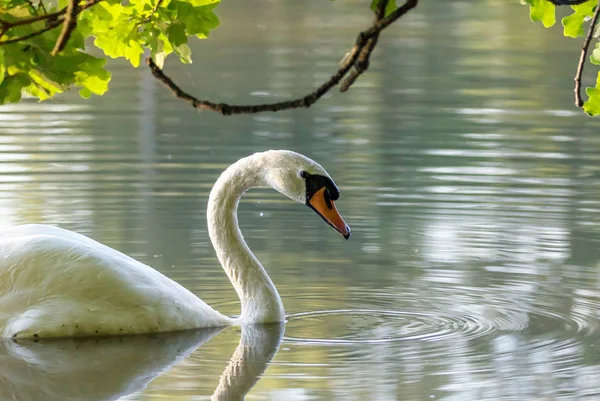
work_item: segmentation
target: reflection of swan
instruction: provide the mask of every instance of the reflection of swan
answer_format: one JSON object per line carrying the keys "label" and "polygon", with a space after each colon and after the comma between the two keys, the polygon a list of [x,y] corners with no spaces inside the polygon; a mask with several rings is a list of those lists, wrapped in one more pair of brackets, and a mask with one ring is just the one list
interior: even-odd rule
{"label": "reflection of swan", "polygon": [[[102,401],[115,400],[128,394],[144,389],[151,381],[187,356],[221,330],[217,327],[194,331],[96,339],[76,339],[32,340],[0,340],[0,400],[29,401],[35,400],[54,401]],[[221,376],[221,380],[211,399],[222,401],[242,400],[257,381],[278,349],[284,330],[284,324],[243,325],[240,342],[226,369]]]}
{"label": "reflection of swan", "polygon": [[[0,231],[0,335],[6,337],[51,337],[112,335],[171,331],[231,324],[233,320],[220,314],[183,287],[151,268],[115,250],[77,233],[44,225],[24,225]],[[338,199],[339,191],[324,169],[311,159],[290,151],[266,151],[241,159],[226,169],[216,182],[209,196],[207,213],[209,234],[219,260],[241,300],[241,323],[266,323],[284,321],[284,310],[278,292],[260,263],[248,248],[238,228],[236,212],[240,196],[251,187],[270,186],[295,201],[306,204],[346,238],[350,237],[350,230],[335,208],[333,201]]]}
{"label": "reflection of swan", "polygon": [[76,339],[32,340],[20,340],[0,339],[0,400],[29,401],[36,400],[53,401],[57,400],[66,401],[84,400],[89,401],[114,400],[124,395],[143,389],[157,376],[188,355],[220,330],[216,327],[202,330],[172,333],[122,337],[111,337],[100,339]]}
{"label": "reflection of swan", "polygon": [[285,326],[282,322],[272,324],[248,325],[242,326],[242,336],[239,344],[230,360],[229,364],[221,376],[220,382],[211,399],[215,401],[231,401],[244,400],[245,396],[258,380],[277,351],[283,336]]}

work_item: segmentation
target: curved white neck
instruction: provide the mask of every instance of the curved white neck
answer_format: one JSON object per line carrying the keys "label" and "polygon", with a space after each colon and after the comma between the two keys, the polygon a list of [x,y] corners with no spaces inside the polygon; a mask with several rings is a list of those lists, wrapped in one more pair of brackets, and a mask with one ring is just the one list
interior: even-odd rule
{"label": "curved white neck", "polygon": [[240,197],[251,187],[267,185],[264,175],[265,168],[259,158],[250,156],[235,163],[225,170],[216,182],[209,196],[207,214],[209,234],[219,260],[237,293],[241,302],[241,311],[240,320],[245,323],[263,323],[280,322],[285,319],[284,309],[279,295],[274,285],[265,270],[246,244],[238,227],[237,210]]}

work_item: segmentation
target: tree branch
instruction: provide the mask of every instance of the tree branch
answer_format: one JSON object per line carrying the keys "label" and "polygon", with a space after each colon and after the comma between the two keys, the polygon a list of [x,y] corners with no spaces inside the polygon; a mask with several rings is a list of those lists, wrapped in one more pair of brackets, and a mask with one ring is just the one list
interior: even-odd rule
{"label": "tree branch", "polygon": [[38,21],[51,19],[55,19],[66,13],[67,7],[66,7],[56,12],[49,13],[29,18],[15,21],[11,22],[3,20],[0,20],[0,24],[3,26],[8,27],[8,30],[19,26],[31,24]]}
{"label": "tree branch", "polygon": [[[407,0],[404,4],[386,17],[376,20],[370,28],[359,33],[354,46],[348,54],[342,61],[337,71],[325,82],[312,92],[298,99],[274,103],[254,105],[230,105],[222,103],[216,103],[198,99],[184,91],[156,65],[152,58],[147,58],[146,62],[154,76],[171,90],[176,97],[188,102],[196,109],[214,111],[226,116],[234,114],[249,114],[269,111],[273,112],[295,108],[307,108],[316,102],[333,87],[337,85],[356,63],[371,38],[373,38],[395,21],[417,6],[419,0]],[[366,53],[367,59],[373,49],[372,48]]]}
{"label": "tree branch", "polygon": [[77,22],[78,0],[69,0],[69,2],[64,19],[63,26],[62,30],[52,51],[51,50],[51,55],[54,56],[61,51],[62,51],[70,37],[72,32],[77,26]]}
{"label": "tree branch", "polygon": [[580,57],[577,68],[576,74],[574,78],[575,82],[575,86],[574,90],[575,94],[575,105],[578,107],[582,107],[584,102],[581,96],[581,79],[588,50],[591,39],[593,35],[593,32],[599,17],[600,13],[600,0],[598,0],[598,4],[595,11],[593,16],[585,39],[583,44]]}
{"label": "tree branch", "polygon": [[[40,35],[61,25],[68,18],[66,14],[71,2],[68,6],[56,12],[55,12],[13,22],[4,21],[0,21],[0,26],[2,26],[2,31],[0,31],[0,38],[9,30],[15,27],[34,23],[35,22],[43,20],[47,20],[47,26],[37,31],[22,36],[0,41],[0,46],[26,40]],[[78,6],[75,4],[72,17],[76,25],[76,18],[81,12],[99,3],[104,0],[88,0],[84,5]],[[73,0],[74,4],[77,0]]]}
{"label": "tree branch", "polygon": [[558,6],[565,5],[576,5],[581,4],[589,0],[547,0],[554,4]]}
{"label": "tree branch", "polygon": [[14,38],[3,41],[0,41],[0,46],[8,44],[26,40],[40,35],[57,27],[63,22],[59,20],[55,20],[47,25],[46,27],[40,30],[33,32],[29,34]]}
{"label": "tree branch", "polygon": [[[342,82],[340,86],[340,92],[346,92],[351,87],[358,77],[368,69],[370,60],[370,56],[378,41],[379,33],[377,33],[368,40],[366,45],[360,53],[354,67],[346,78]],[[389,1],[387,0],[381,0],[376,4],[375,17],[375,23],[384,18],[387,5]]]}
{"label": "tree branch", "polygon": [[148,16],[141,20],[139,24],[138,25],[149,22],[152,18],[153,16],[161,6],[164,0],[158,0],[154,7],[153,8],[148,15]]}

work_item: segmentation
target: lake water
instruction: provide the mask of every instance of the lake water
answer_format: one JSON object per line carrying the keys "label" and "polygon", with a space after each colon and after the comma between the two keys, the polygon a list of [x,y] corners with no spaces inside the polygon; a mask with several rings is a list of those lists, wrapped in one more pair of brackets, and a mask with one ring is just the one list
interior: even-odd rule
{"label": "lake water", "polygon": [[[239,314],[239,303],[215,256],[207,234],[205,212],[208,192],[221,171],[234,161],[256,151],[275,148],[292,149],[314,158],[328,170],[342,191],[338,206],[354,234],[347,242],[311,212],[271,190],[252,190],[243,198],[239,213],[240,225],[251,248],[266,267],[281,294],[288,318],[285,328],[241,329],[97,341],[23,344],[0,343],[0,396],[9,400],[223,400],[275,400],[594,400],[600,397],[600,121],[588,117],[573,106],[572,84],[580,43],[562,38],[560,27],[548,31],[529,21],[527,9],[512,0],[475,1],[428,0],[383,34],[368,73],[345,95],[334,91],[310,109],[226,118],[210,112],[196,112],[155,81],[143,66],[135,70],[121,61],[109,63],[114,76],[110,94],[84,102],[73,93],[45,103],[26,102],[0,108],[0,228],[35,221],[78,231],[141,260],[176,280],[225,314]],[[167,62],[166,71],[186,90],[208,100],[241,103],[273,101],[305,94],[331,74],[361,28],[370,24],[366,1],[248,1],[225,2],[217,8],[222,24],[208,40],[192,43],[194,65]]]}

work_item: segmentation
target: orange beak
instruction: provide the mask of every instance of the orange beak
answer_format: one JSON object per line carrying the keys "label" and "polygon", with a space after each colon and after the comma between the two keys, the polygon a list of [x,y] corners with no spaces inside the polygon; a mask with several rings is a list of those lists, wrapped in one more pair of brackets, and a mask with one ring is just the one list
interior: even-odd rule
{"label": "orange beak", "polygon": [[343,235],[345,239],[349,239],[351,234],[350,229],[337,210],[333,201],[328,198],[325,192],[327,188],[323,187],[313,195],[308,202],[308,206],[310,207],[330,225]]}

